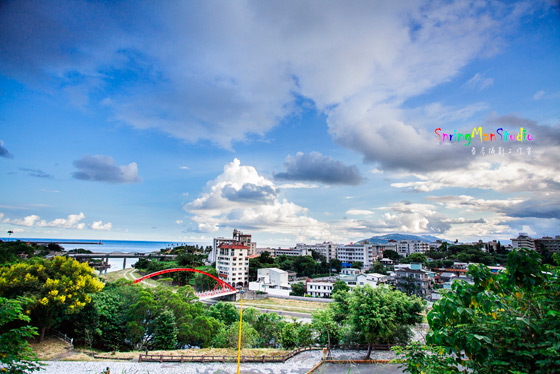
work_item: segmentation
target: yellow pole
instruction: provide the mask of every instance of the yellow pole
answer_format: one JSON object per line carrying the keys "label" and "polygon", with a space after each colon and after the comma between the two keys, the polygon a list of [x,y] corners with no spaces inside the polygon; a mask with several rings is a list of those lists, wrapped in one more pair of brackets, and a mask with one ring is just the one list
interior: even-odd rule
{"label": "yellow pole", "polygon": [[238,351],[237,370],[237,374],[239,374],[240,362],[241,339],[242,325],[243,297],[244,290],[241,290],[241,295],[240,314],[239,334],[238,345]]}

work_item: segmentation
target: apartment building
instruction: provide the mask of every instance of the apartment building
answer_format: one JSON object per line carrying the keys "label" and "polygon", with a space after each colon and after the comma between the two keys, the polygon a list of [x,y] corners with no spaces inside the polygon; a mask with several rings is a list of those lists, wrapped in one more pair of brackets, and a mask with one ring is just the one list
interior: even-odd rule
{"label": "apartment building", "polygon": [[556,234],[555,238],[550,237],[546,236],[539,239],[534,239],[535,247],[538,251],[541,248],[555,253],[560,252],[560,236]]}
{"label": "apartment building", "polygon": [[379,245],[371,244],[352,244],[348,245],[339,245],[337,248],[337,258],[344,263],[349,264],[356,262],[362,262],[363,268],[367,269],[372,266],[373,262],[377,261],[381,254]]}
{"label": "apartment building", "polygon": [[296,249],[307,250],[311,255],[311,251],[315,251],[325,257],[327,261],[337,258],[337,244],[330,242],[324,242],[322,243],[317,243],[312,245],[301,243],[296,243]]}
{"label": "apartment building", "polygon": [[212,263],[217,261],[217,255],[219,247],[224,244],[229,245],[242,245],[247,246],[249,251],[249,255],[253,255],[257,253],[256,247],[257,243],[252,241],[252,236],[248,234],[244,234],[240,231],[234,228],[232,238],[228,238],[220,237],[213,239],[213,248],[211,252],[208,257],[208,262]]}
{"label": "apartment building", "polygon": [[530,237],[525,233],[519,233],[518,237],[517,238],[513,238],[511,239],[513,248],[518,249],[525,248],[535,250],[535,244],[534,239]]}
{"label": "apartment building", "polygon": [[238,244],[223,244],[219,246],[217,253],[216,269],[220,278],[229,284],[235,287],[239,286],[244,287],[248,286],[249,272],[249,246]]}
{"label": "apartment building", "polygon": [[402,256],[405,257],[413,253],[424,253],[430,250],[430,244],[426,242],[411,240],[399,240],[397,243],[397,253]]}

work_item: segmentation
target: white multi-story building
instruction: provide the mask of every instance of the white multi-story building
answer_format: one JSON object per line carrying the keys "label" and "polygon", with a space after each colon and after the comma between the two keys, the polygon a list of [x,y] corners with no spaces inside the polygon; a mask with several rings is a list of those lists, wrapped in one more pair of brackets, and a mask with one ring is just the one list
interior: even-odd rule
{"label": "white multi-story building", "polygon": [[525,233],[519,233],[518,237],[514,239],[513,238],[511,239],[512,243],[512,247],[518,249],[525,248],[535,250],[535,239],[534,239],[530,237]]}
{"label": "white multi-story building", "polygon": [[249,247],[241,244],[222,244],[218,249],[216,263],[216,269],[220,278],[234,287],[240,286],[244,287],[248,285],[249,273],[249,261],[248,257]]}
{"label": "white multi-story building", "polygon": [[288,280],[288,272],[277,268],[264,268],[262,269],[258,269],[257,282],[249,282],[249,290],[266,292],[270,295],[283,296],[289,296],[291,289]]}
{"label": "white multi-story building", "polygon": [[311,297],[330,298],[332,293],[334,282],[333,280],[316,280],[307,282],[307,292]]}
{"label": "white multi-story building", "polygon": [[397,244],[397,253],[402,256],[405,257],[413,253],[424,253],[430,250],[430,244],[426,242],[411,240],[399,240]]}
{"label": "white multi-story building", "polygon": [[352,244],[348,245],[339,245],[337,248],[337,258],[344,263],[362,262],[364,268],[369,268],[372,266],[373,262],[377,261],[380,255],[379,246],[374,244]]}
{"label": "white multi-story building", "polygon": [[251,235],[247,234],[244,234],[240,231],[234,228],[233,233],[233,237],[231,238],[218,237],[213,239],[213,248],[211,252],[208,257],[208,262],[212,263],[217,261],[217,256],[218,250],[221,245],[226,244],[230,245],[235,244],[244,245],[248,247],[249,255],[253,255],[256,254],[256,242],[251,241]]}
{"label": "white multi-story building", "polygon": [[304,256],[311,255],[311,251],[310,251],[305,248],[276,248],[278,249],[273,249],[274,253],[273,252],[274,257],[277,257],[283,255],[292,257],[299,256]]}
{"label": "white multi-story building", "polygon": [[337,258],[337,244],[330,242],[325,242],[321,243],[317,243],[313,245],[306,244],[302,243],[296,243],[296,249],[306,249],[310,254],[312,250],[317,252],[326,258],[327,261]]}

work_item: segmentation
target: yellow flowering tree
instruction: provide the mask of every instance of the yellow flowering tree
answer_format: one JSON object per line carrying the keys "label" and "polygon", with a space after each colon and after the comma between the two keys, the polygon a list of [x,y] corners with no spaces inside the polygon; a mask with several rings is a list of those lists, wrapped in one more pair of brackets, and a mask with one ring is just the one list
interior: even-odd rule
{"label": "yellow flowering tree", "polygon": [[23,296],[30,300],[24,307],[25,313],[31,317],[32,324],[38,326],[40,331],[40,340],[43,340],[46,330],[50,328],[63,319],[65,315],[75,313],[82,309],[87,303],[91,302],[90,294],[100,291],[103,287],[103,283],[95,276],[94,272],[88,265],[66,257],[56,257],[51,260],[43,260],[39,259],[0,268],[0,297],[15,298]]}

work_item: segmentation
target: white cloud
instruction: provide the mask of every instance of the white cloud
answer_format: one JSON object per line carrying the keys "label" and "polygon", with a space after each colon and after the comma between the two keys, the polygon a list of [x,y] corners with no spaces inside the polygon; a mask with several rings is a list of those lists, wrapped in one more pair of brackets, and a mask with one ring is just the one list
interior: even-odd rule
{"label": "white cloud", "polygon": [[536,101],[540,100],[545,94],[546,92],[543,90],[541,90],[537,92],[533,95],[533,99]]}
{"label": "white cloud", "polygon": [[486,78],[483,73],[476,73],[472,78],[467,81],[465,85],[470,88],[473,89],[482,90],[493,85],[494,81],[492,78]]}
{"label": "white cloud", "polygon": [[[512,6],[498,2],[354,1],[350,7],[345,1],[324,1],[242,2],[220,2],[220,6],[206,2],[170,2],[123,10],[119,5],[72,2],[63,7],[36,6],[31,13],[27,4],[13,3],[5,13],[8,47],[0,60],[5,74],[21,77],[49,75],[55,83],[70,86],[83,96],[83,82],[92,90],[104,85],[98,71],[137,71],[144,78],[127,82],[123,95],[108,97],[103,102],[115,111],[115,120],[139,129],[156,129],[177,138],[193,142],[204,138],[229,149],[233,142],[246,140],[248,134],[263,135],[291,113],[299,96],[311,100],[319,111],[327,115],[330,132],[337,141],[362,153],[370,160],[375,159],[356,138],[368,131],[385,136],[384,128],[402,120],[399,110],[405,101],[456,77],[466,65],[475,59],[495,52],[502,39],[515,25],[519,18],[541,6],[522,3]],[[477,85],[488,86],[490,80],[478,73]],[[92,14],[77,21],[73,14]],[[385,112],[386,116],[370,116],[371,112]],[[401,132],[417,135],[405,128]]]}
{"label": "white cloud", "polygon": [[72,214],[67,216],[67,218],[59,218],[49,222],[43,220],[37,215],[31,215],[27,216],[22,219],[6,219],[2,222],[7,223],[14,225],[29,227],[50,227],[65,228],[80,229],[80,230],[85,228],[85,223],[80,222],[85,218],[85,214],[81,213],[79,214]]}
{"label": "white cloud", "polygon": [[319,186],[315,184],[311,184],[307,183],[297,182],[298,183],[293,183],[279,184],[278,187],[282,189],[307,189],[318,188]]}
{"label": "white cloud", "polygon": [[82,213],[78,214],[73,214],[69,215],[66,219],[61,218],[53,220],[54,221],[48,222],[42,221],[38,223],[38,226],[43,227],[71,228],[78,229],[85,229],[85,223],[80,223],[86,216]]}
{"label": "white cloud", "polygon": [[208,183],[207,192],[201,194],[198,198],[184,206],[185,210],[193,215],[193,221],[197,223],[199,232],[215,232],[221,227],[233,227],[252,230],[295,235],[298,239],[319,239],[332,237],[326,224],[307,216],[307,209],[285,200],[279,200],[274,183],[260,175],[254,167],[241,165],[239,159],[234,159],[234,161],[225,165],[223,173],[212,181]]}
{"label": "white cloud", "polygon": [[35,224],[39,222],[40,221],[40,217],[36,215],[31,215],[27,216],[22,219],[6,219],[2,222],[7,223],[14,225],[30,227],[35,226]]}
{"label": "white cloud", "polygon": [[351,209],[346,212],[346,214],[351,215],[370,215],[374,213],[374,212],[369,210]]}
{"label": "white cloud", "polygon": [[177,225],[178,224],[182,224],[183,222],[183,220],[179,220],[179,219],[175,221]]}
{"label": "white cloud", "polygon": [[449,195],[444,196],[429,196],[424,199],[436,202],[444,206],[449,209],[455,209],[467,212],[482,211],[495,211],[513,206],[521,203],[525,200],[521,198],[513,198],[497,200],[478,199],[468,195],[461,195],[457,196]]}
{"label": "white cloud", "polygon": [[182,170],[190,170],[190,167],[186,166],[180,166],[179,168]]}
{"label": "white cloud", "polygon": [[108,222],[104,224],[103,223],[102,221],[95,221],[90,225],[91,229],[97,230],[108,231],[110,231],[112,228],[112,223],[110,222]]}

